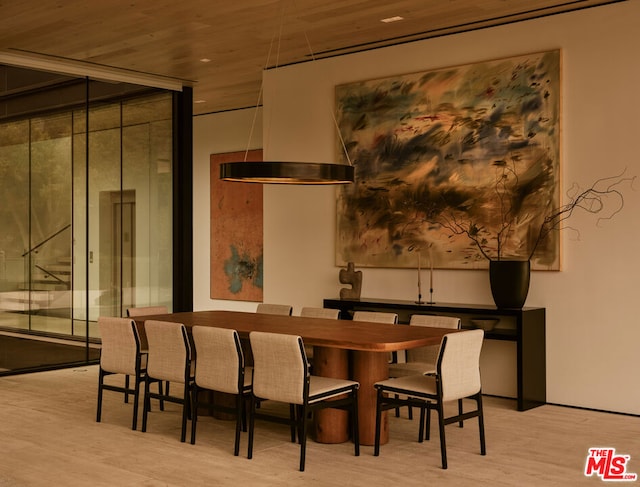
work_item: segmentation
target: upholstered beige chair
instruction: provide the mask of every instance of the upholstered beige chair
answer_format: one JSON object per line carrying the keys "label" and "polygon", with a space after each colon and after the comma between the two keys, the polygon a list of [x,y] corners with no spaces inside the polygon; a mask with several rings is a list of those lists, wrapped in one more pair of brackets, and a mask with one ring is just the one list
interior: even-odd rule
{"label": "upholstered beige chair", "polygon": [[[394,363],[389,365],[389,377],[399,377],[418,374],[425,374],[435,372],[437,359],[440,345],[434,345],[406,350],[406,363]],[[423,315],[413,314],[410,320],[410,326],[421,326],[452,329],[460,329],[461,320],[456,317],[433,315]]]}
{"label": "upholstered beige chair", "polygon": [[[326,319],[331,319],[338,320],[340,315],[340,310],[336,309],[327,308],[311,307],[302,307],[300,314],[301,317],[308,317]],[[310,365],[313,366],[313,346],[305,345],[305,349]]]}
{"label": "upholstered beige chair", "polygon": [[277,304],[265,303],[259,303],[256,309],[256,313],[266,314],[281,315],[292,315],[292,306],[288,305]]}
{"label": "upholstered beige chair", "polygon": [[[398,324],[398,316],[396,313],[384,312],[362,311],[355,311],[353,315],[353,321],[366,321],[379,323],[394,324]],[[397,353],[392,351],[389,355],[389,362],[393,363],[397,362]]]}
{"label": "upholstered beige chair", "polygon": [[[406,362],[400,363],[391,363],[389,366],[389,377],[400,377],[418,374],[423,374],[434,373],[436,369],[436,362],[439,351],[440,345],[429,346],[406,350]],[[410,320],[410,326],[422,326],[453,329],[460,329],[461,321],[459,318],[439,315],[431,315],[413,314]],[[412,408],[409,406],[408,411],[409,419],[413,419]],[[396,417],[399,417],[399,409],[396,409]]]}
{"label": "upholstered beige chair", "polygon": [[[137,421],[140,385],[144,379],[147,365],[147,355],[142,353],[140,349],[140,338],[134,321],[127,318],[105,317],[98,317],[98,325],[102,343],[100,359],[98,387],[97,413],[96,421],[101,422],[103,390],[108,390],[123,393],[125,397],[125,402],[128,402],[128,395],[132,393],[134,397],[133,410],[132,429],[135,430],[137,426]],[[104,383],[105,375],[121,374],[125,376],[125,387]],[[134,377],[134,388],[129,387],[129,376]]]}
{"label": "upholstered beige chair", "polygon": [[[158,306],[153,306],[137,307],[127,308],[127,317],[135,318],[145,316],[165,314],[169,313],[167,306],[157,305]],[[170,393],[170,383],[167,381],[165,385],[166,389],[165,393],[168,394]],[[163,408],[163,404],[161,401],[161,409]],[[143,349],[142,352],[146,353],[147,351]],[[127,378],[127,388],[128,386],[128,376]],[[159,384],[159,387],[162,387],[162,384]]]}
{"label": "upholstered beige chair", "polygon": [[383,323],[396,324],[398,321],[398,315],[395,313],[383,312],[361,311],[355,311],[353,315],[353,321],[366,321],[379,323]]}
{"label": "upholstered beige chair", "polygon": [[327,308],[311,307],[303,307],[300,312],[300,316],[305,317],[319,318],[328,319],[338,319],[340,314],[340,310],[336,309]]}
{"label": "upholstered beige chair", "polygon": [[[197,364],[195,372],[195,380],[192,390],[192,417],[191,444],[195,444],[199,404],[207,405],[214,409],[236,413],[236,422],[234,456],[239,454],[240,435],[241,425],[245,416],[245,399],[250,399],[252,369],[248,367],[245,371],[244,357],[238,333],[234,330],[213,327],[193,326],[192,335],[197,357]],[[200,392],[205,390],[235,395],[235,408],[230,408],[215,402],[206,403],[202,401]]]}
{"label": "upholstered beige chair", "polygon": [[[144,403],[142,431],[146,432],[150,402],[150,398],[155,398],[170,402],[182,404],[182,419],[181,442],[185,442],[187,419],[190,415],[190,392],[194,378],[192,369],[195,364],[192,360],[191,348],[184,324],[151,320],[147,320],[143,323],[148,345],[148,354],[147,373],[145,379],[145,399]],[[182,397],[172,396],[167,393],[152,393],[150,389],[150,383],[164,381],[184,384]]]}
{"label": "upholstered beige chair", "polygon": [[[290,422],[297,429],[300,445],[300,471],[304,471],[305,461],[308,414],[318,409],[329,408],[346,409],[351,412],[352,436],[355,447],[355,455],[359,456],[359,447],[357,401],[358,382],[348,380],[314,376],[310,374],[302,340],[299,336],[261,332],[250,332],[250,341],[254,362],[249,428],[248,458],[252,458],[256,411],[256,402],[265,399],[287,403],[297,410]],[[261,414],[262,418],[275,420],[282,422],[283,418],[274,419]]]}
{"label": "upholstered beige chair", "polygon": [[[461,422],[474,417],[478,417],[481,455],[486,455],[480,371],[479,362],[484,334],[484,330],[471,330],[446,334],[442,340],[436,367],[436,373],[432,375],[421,374],[389,379],[374,384],[377,391],[376,424],[374,455],[379,455],[380,445],[381,412],[404,404],[419,407],[421,412],[420,417],[421,430],[418,442],[422,442],[423,438],[422,434],[426,418],[426,433],[429,440],[429,421],[431,409],[436,409],[438,417],[441,451],[442,468],[447,469],[445,425],[456,422]],[[472,411],[463,412],[459,411],[457,415],[445,418],[444,413],[444,402],[472,399],[476,401],[476,408]]]}
{"label": "upholstered beige chair", "polygon": [[148,316],[153,315],[168,314],[169,312],[167,306],[147,306],[143,307],[139,307],[127,308],[127,316],[130,317]]}

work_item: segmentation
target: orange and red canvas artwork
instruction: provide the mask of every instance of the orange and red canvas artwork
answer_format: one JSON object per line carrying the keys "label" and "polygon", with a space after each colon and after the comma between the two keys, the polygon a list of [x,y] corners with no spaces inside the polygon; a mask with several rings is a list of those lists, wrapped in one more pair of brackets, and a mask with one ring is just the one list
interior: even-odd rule
{"label": "orange and red canvas artwork", "polygon": [[[210,213],[211,219],[211,269],[210,298],[217,299],[251,301],[263,301],[263,192],[262,185],[223,181],[219,180],[220,164],[230,162],[245,160],[245,151],[232,153],[214,154],[210,155],[211,201]],[[246,161],[262,161],[262,150],[248,151]]]}

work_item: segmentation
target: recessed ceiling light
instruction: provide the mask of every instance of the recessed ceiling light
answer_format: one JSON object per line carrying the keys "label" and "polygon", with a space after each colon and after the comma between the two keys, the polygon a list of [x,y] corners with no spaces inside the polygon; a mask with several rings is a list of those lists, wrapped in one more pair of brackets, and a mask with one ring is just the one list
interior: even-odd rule
{"label": "recessed ceiling light", "polygon": [[399,21],[404,20],[404,18],[400,16],[392,16],[394,17],[390,17],[382,19],[381,18],[381,22],[386,23],[391,23]]}
{"label": "recessed ceiling light", "polygon": [[207,58],[202,58],[201,57],[200,62],[205,63],[207,63],[211,61],[211,59]]}

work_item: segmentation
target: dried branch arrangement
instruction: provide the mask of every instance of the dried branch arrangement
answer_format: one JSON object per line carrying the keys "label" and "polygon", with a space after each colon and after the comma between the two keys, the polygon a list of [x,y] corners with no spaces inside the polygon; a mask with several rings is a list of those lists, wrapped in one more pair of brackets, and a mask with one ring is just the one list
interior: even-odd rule
{"label": "dried branch arrangement", "polygon": [[520,226],[524,220],[530,223],[526,238],[518,246],[526,250],[524,257],[530,260],[539,246],[553,232],[565,229],[570,229],[579,234],[579,230],[566,225],[567,220],[577,211],[584,211],[598,216],[596,225],[605,220],[610,220],[624,208],[623,186],[627,185],[632,188],[637,176],[625,176],[626,169],[619,175],[599,179],[585,189],[574,183],[567,192],[568,203],[558,207],[540,208],[543,215],[521,214],[519,203],[519,183],[518,176],[513,165],[504,164],[499,167],[496,173],[495,191],[496,197],[494,210],[499,213],[498,225],[494,229],[460,217],[465,213],[449,213],[439,224],[450,231],[452,235],[463,235],[470,239],[484,257],[489,260],[501,260],[505,258],[503,251],[510,239],[514,238],[513,229],[517,222]]}

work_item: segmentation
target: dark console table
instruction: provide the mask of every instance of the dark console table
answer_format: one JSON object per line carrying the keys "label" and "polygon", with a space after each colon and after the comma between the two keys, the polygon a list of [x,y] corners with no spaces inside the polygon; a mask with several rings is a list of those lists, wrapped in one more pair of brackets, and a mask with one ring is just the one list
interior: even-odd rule
{"label": "dark console table", "polygon": [[546,403],[545,308],[526,307],[521,309],[499,309],[494,306],[451,303],[417,304],[411,301],[375,299],[363,299],[357,300],[324,299],[324,307],[341,310],[341,319],[352,319],[353,312],[359,310],[389,312],[397,312],[400,323],[408,323],[412,314],[440,314],[456,316],[461,318],[463,328],[474,328],[471,320],[477,318],[497,318],[501,321],[494,329],[485,333],[485,339],[516,341],[517,357],[517,409],[521,411],[533,408]]}

